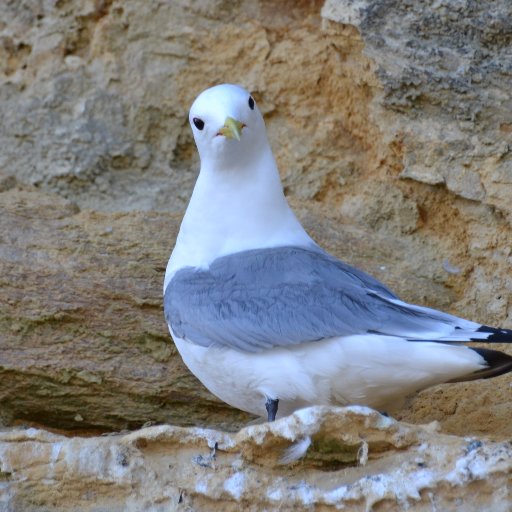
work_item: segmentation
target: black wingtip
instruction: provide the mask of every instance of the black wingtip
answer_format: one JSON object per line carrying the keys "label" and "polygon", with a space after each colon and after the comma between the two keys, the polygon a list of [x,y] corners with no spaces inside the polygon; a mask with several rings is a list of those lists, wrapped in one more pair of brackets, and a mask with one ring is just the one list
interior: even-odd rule
{"label": "black wingtip", "polygon": [[488,367],[473,373],[463,378],[457,379],[450,382],[457,382],[491,378],[505,374],[512,371],[512,356],[509,355],[503,352],[482,348],[478,348],[468,347],[483,357],[488,365]]}
{"label": "black wingtip", "polygon": [[486,339],[476,338],[472,338],[471,341],[476,341],[494,343],[512,343],[512,330],[495,328],[483,325],[478,328],[476,332],[489,333],[489,335]]}

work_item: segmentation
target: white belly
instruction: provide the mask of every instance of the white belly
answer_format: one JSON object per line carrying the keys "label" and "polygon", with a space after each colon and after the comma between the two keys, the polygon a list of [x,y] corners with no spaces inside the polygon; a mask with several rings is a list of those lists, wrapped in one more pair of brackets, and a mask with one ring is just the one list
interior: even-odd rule
{"label": "white belly", "polygon": [[463,346],[453,346],[436,343],[413,343],[397,338],[374,335],[359,335],[342,338],[334,338],[297,345],[287,348],[277,348],[255,353],[243,352],[223,347],[203,347],[173,336],[177,347],[186,365],[212,393],[231,406],[266,418],[265,402],[267,398],[279,399],[277,418],[284,416],[298,409],[311,405],[345,405],[352,404],[365,405],[381,410],[390,410],[400,405],[403,398],[416,391],[472,372],[482,368],[482,357]]}

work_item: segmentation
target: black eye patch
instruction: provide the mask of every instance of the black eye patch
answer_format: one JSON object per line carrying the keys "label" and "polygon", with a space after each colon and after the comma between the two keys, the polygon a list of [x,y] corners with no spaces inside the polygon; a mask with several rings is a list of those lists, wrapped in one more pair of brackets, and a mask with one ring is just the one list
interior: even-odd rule
{"label": "black eye patch", "polygon": [[254,110],[255,104],[254,99],[250,95],[248,102],[248,104],[251,110]]}

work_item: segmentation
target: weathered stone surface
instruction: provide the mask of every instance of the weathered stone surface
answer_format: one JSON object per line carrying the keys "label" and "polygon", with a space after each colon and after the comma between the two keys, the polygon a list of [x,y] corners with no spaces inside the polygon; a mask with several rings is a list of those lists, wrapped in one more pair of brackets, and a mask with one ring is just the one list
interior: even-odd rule
{"label": "weathered stone surface", "polygon": [[481,201],[510,211],[512,156],[509,145],[511,141],[509,125],[512,112],[511,91],[508,83],[512,69],[511,25],[512,5],[505,0],[496,0],[484,4],[473,0],[454,1],[401,2],[394,0],[346,1],[328,0],[321,11],[326,19],[357,26],[365,43],[365,53],[377,64],[376,72],[383,90],[381,105],[388,113],[374,117],[383,130],[399,134],[404,144],[404,165],[401,176],[431,184],[444,183],[449,190],[464,198]]}
{"label": "weathered stone surface", "polygon": [[[205,0],[200,2],[46,0],[39,2],[3,2],[0,6],[0,349],[0,422],[32,424],[81,433],[139,427],[148,421],[236,429],[250,418],[216,401],[185,369],[169,338],[161,310],[161,286],[164,268],[199,165],[185,115],[192,100],[204,87],[224,81],[240,83],[252,90],[264,114],[288,196],[311,235],[336,255],[373,273],[405,298],[490,324],[512,327],[511,89],[512,55],[511,3],[506,0],[456,0],[399,2],[395,0],[300,1]],[[469,480],[462,486],[440,479],[411,499],[391,470],[383,480],[362,479],[374,461],[348,474],[314,469],[312,459],[286,472],[264,458],[252,459],[247,453],[262,453],[251,444],[238,460],[229,450],[219,479],[196,489],[191,446],[178,451],[175,431],[201,445],[201,432],[160,428],[139,434],[149,439],[150,454],[123,438],[67,439],[29,430],[3,439],[16,458],[36,458],[36,450],[60,461],[59,446],[68,454],[56,476],[22,462],[12,467],[34,471],[25,482],[5,473],[4,500],[14,510],[76,509],[92,511],[96,493],[104,510],[158,510],[176,506],[177,482],[183,482],[183,500],[197,509],[239,509],[241,504],[223,486],[241,462],[250,494],[240,494],[244,508],[260,510],[263,498],[250,490],[258,478],[280,482],[282,501],[266,496],[267,509],[303,508],[309,495],[319,510],[333,506],[319,481],[329,482],[330,490],[354,483],[352,505],[362,507],[394,484],[392,498],[376,502],[375,510],[394,510],[408,500],[415,509],[501,510],[508,490],[491,442],[464,455],[464,440],[437,434],[426,443],[447,465],[459,458]],[[395,416],[414,423],[438,420],[444,433],[510,439],[510,375],[487,381],[439,387],[421,394]],[[118,453],[118,442],[136,452],[137,464],[121,471],[108,453]],[[179,475],[164,466],[174,453],[187,469]],[[392,457],[397,462],[416,453],[413,442]],[[148,501],[128,489],[133,481],[136,489],[151,489]],[[54,492],[46,486],[51,479],[62,482]],[[30,501],[31,481],[39,496]],[[262,476],[260,464],[272,472]]]}
{"label": "weathered stone surface", "polygon": [[[399,2],[392,0],[327,1],[322,9],[325,30],[340,30],[339,23],[357,28],[364,42],[361,53],[369,59],[378,84],[371,91],[369,117],[374,124],[375,139],[364,138],[382,160],[370,160],[370,166],[362,171],[354,182],[345,184],[340,202],[342,211],[349,216],[353,204],[364,205],[364,209],[356,207],[352,217],[384,232],[401,229],[419,244],[434,240],[445,253],[448,268],[454,265],[464,277],[464,298],[454,307],[468,316],[485,321],[512,325],[512,315],[510,267],[511,213],[512,132],[509,128],[512,106],[509,82],[512,65],[511,29],[510,24],[511,4],[505,0],[498,0],[484,4],[474,1]],[[382,215],[370,217],[371,208],[388,200]],[[414,231],[410,207],[416,205],[419,218]],[[366,187],[376,179],[394,191],[381,187]],[[400,192],[404,198],[391,210],[392,201]],[[502,271],[496,258],[503,260]]]}
{"label": "weathered stone surface", "polygon": [[29,421],[66,429],[118,429],[139,426],[148,421],[164,421],[190,424],[211,422],[226,426],[246,417],[213,399],[183,366],[171,341],[163,318],[161,302],[162,280],[166,257],[178,228],[179,218],[155,213],[142,214],[79,212],[76,206],[56,196],[15,188],[0,194],[0,231],[3,235],[0,244],[0,261],[3,301],[0,310],[2,341],[0,345],[0,373],[3,383],[0,390],[1,415],[4,422]]}
{"label": "weathered stone surface", "polygon": [[512,325],[510,261],[510,201],[510,108],[510,4],[505,0],[484,4],[473,1],[401,3],[389,0],[346,2],[295,2],[207,1],[193,4],[177,2],[96,2],[77,0],[71,2],[3,3],[0,30],[5,65],[0,76],[0,168],[21,180],[58,193],[83,206],[104,210],[154,209],[181,212],[187,202],[198,166],[185,113],[198,91],[218,81],[240,82],[253,91],[265,115],[288,195],[302,200],[313,199],[344,215],[347,221],[384,234],[402,232],[411,247],[408,257],[420,272],[432,253],[442,255],[447,267],[462,269],[455,285],[465,288],[453,310],[488,323]]}
{"label": "weathered stone surface", "polygon": [[[504,512],[509,510],[512,467],[512,451],[509,443],[484,442],[474,439],[464,439],[437,433],[434,425],[414,426],[398,423],[369,409],[353,408],[317,408],[305,409],[274,423],[248,427],[233,435],[215,430],[157,426],[122,435],[87,438],[69,438],[34,429],[0,432],[1,477],[0,500],[3,510],[100,512],[161,511],[165,510],[286,511],[307,509],[368,511],[414,510],[418,511],[451,510]],[[312,442],[303,459],[295,463],[282,464],[280,458],[305,438]]]}

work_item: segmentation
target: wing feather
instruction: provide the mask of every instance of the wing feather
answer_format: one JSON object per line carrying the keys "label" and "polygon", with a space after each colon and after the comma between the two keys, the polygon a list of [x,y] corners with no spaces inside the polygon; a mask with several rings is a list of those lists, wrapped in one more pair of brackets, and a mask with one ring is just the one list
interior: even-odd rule
{"label": "wing feather", "polygon": [[286,346],[333,337],[373,332],[416,339],[431,339],[450,334],[457,325],[464,325],[465,320],[430,309],[406,304],[376,279],[353,267],[336,259],[316,247],[284,247],[246,251],[216,259],[208,269],[186,268],[179,270],[171,280],[165,292],[164,305],[166,319],[176,335],[203,346],[220,345],[244,351],[256,352],[278,346]]}

